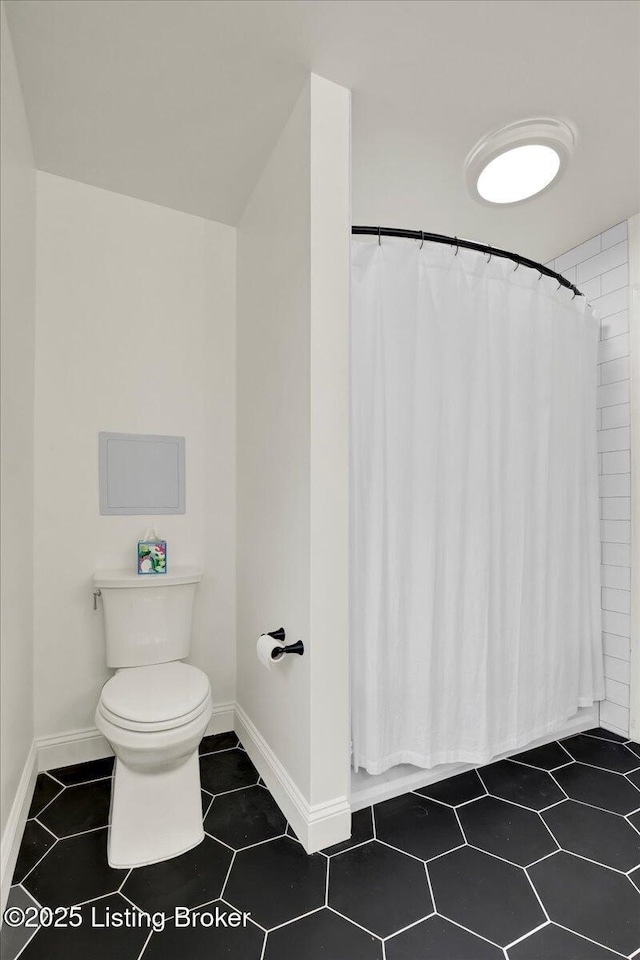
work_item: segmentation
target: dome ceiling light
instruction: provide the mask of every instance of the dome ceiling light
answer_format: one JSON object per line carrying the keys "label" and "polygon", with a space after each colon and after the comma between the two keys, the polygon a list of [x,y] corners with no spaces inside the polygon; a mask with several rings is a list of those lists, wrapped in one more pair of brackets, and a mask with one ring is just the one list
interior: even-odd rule
{"label": "dome ceiling light", "polygon": [[481,139],[468,155],[465,165],[465,176],[468,188],[473,198],[482,203],[492,205],[511,205],[520,203],[548,189],[557,181],[569,162],[576,142],[575,131],[564,122],[548,118],[535,118],[512,123]]}

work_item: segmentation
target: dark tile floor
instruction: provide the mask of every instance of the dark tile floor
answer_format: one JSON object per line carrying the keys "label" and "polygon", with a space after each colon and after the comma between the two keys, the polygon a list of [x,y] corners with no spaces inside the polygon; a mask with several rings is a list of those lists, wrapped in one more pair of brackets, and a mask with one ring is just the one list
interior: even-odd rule
{"label": "dark tile floor", "polygon": [[[38,780],[8,903],[21,909],[78,905],[78,927],[2,928],[2,960],[88,960],[201,960],[222,957],[244,960],[603,960],[640,954],[640,747],[597,728],[359,811],[353,816],[352,839],[307,857],[233,733],[204,738],[200,751],[205,841],[195,849],[162,864],[127,871],[110,869],[105,858],[112,761],[102,760],[43,773]],[[181,924],[169,920],[161,930],[163,913],[173,919],[175,906],[185,907]]]}

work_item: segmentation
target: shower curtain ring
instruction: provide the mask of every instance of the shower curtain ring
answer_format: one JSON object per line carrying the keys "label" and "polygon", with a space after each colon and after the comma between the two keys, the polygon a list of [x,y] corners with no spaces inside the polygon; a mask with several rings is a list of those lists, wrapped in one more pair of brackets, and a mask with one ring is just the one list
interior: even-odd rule
{"label": "shower curtain ring", "polygon": [[378,230],[378,245],[381,246],[381,228],[379,225]]}
{"label": "shower curtain ring", "polygon": [[422,248],[424,244],[424,231],[421,230],[421,244],[419,249],[423,249]]}
{"label": "shower curtain ring", "polygon": [[574,289],[572,300],[576,298],[577,294],[577,291]]}
{"label": "shower curtain ring", "polygon": [[558,284],[557,290],[558,292],[561,288],[562,284],[560,281]]}
{"label": "shower curtain ring", "polygon": [[517,261],[513,272],[516,272],[520,265],[520,261]]}
{"label": "shower curtain ring", "polygon": [[492,246],[488,245],[489,256],[488,257],[487,263],[491,263],[490,262],[492,258],[492,252],[491,247]]}
{"label": "shower curtain ring", "polygon": [[454,256],[457,256],[458,254],[459,249],[459,245],[457,236],[454,238],[456,242],[456,248]]}
{"label": "shower curtain ring", "polygon": [[541,280],[543,275],[542,271],[539,271],[539,280]]}

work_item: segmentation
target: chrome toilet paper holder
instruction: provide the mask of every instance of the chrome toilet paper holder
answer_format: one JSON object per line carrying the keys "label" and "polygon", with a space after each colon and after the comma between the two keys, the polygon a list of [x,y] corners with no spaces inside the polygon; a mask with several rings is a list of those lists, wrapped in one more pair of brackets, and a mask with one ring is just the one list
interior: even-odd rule
{"label": "chrome toilet paper holder", "polygon": [[[304,654],[304,643],[300,640],[292,644],[287,645],[283,647],[275,647],[271,652],[271,659],[278,660],[285,654],[297,654],[301,656]],[[280,642],[284,642],[286,635],[285,629],[282,627],[276,630],[267,632],[267,635]]]}

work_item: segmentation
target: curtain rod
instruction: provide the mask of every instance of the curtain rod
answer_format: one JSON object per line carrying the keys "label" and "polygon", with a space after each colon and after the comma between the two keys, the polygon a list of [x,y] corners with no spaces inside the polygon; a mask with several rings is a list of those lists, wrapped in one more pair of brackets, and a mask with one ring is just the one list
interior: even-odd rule
{"label": "curtain rod", "polygon": [[382,227],[364,226],[352,226],[352,235],[368,235],[377,236],[380,243],[382,237],[397,237],[452,245],[458,248],[470,249],[490,255],[508,259],[516,263],[516,269],[521,265],[537,270],[541,276],[547,276],[556,280],[560,286],[564,286],[574,292],[574,297],[583,295],[577,287],[572,284],[561,275],[541,264],[517,254],[506,251],[473,241],[417,230]]}

